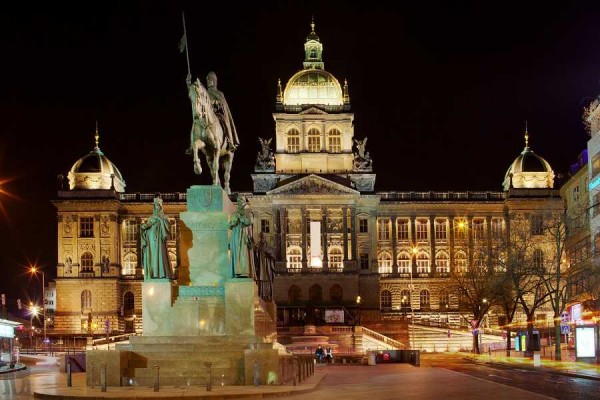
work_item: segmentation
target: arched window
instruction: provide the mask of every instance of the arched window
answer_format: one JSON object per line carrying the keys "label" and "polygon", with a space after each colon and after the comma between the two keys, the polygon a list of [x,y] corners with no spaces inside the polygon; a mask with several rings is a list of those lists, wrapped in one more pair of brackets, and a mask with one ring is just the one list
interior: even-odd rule
{"label": "arched window", "polygon": [[315,128],[313,128],[308,131],[307,140],[308,140],[307,145],[307,150],[310,152],[320,152],[321,150],[321,135],[319,131]]}
{"label": "arched window", "polygon": [[429,291],[424,289],[420,291],[420,308],[422,309],[431,307],[430,306],[430,295]]}
{"label": "arched window", "polygon": [[331,129],[328,134],[328,151],[331,153],[340,153],[341,151],[341,133],[339,130],[335,129]]}
{"label": "arched window", "polygon": [[401,304],[401,308],[406,311],[406,310],[411,308],[411,294],[409,290],[402,290],[400,296]]}
{"label": "arched window", "polygon": [[411,273],[411,258],[408,252],[400,252],[398,255],[397,260],[399,271],[397,272],[406,274]]}
{"label": "arched window", "polygon": [[449,307],[449,295],[447,291],[445,290],[441,290],[439,296],[439,309],[443,311],[448,309]]}
{"label": "arched window", "polygon": [[295,129],[291,129],[291,130],[287,132],[287,152],[290,153],[296,153],[300,152],[300,135],[299,131]]}
{"label": "arched window", "polygon": [[84,252],[81,257],[81,272],[93,272],[93,255],[89,252]]}
{"label": "arched window", "polygon": [[449,258],[448,254],[444,251],[441,251],[436,254],[436,271],[440,273],[448,273],[449,271]]}
{"label": "arched window", "polygon": [[135,271],[137,264],[137,256],[133,253],[129,253],[127,254],[126,254],[123,260],[122,275],[135,275]]}
{"label": "arched window", "polygon": [[170,265],[173,275],[174,274],[177,266],[177,257],[175,252],[171,251],[169,251],[168,254]]}
{"label": "arched window", "polygon": [[322,289],[320,285],[316,284],[313,284],[309,289],[309,301],[316,303],[321,303],[322,301]]}
{"label": "arched window", "polygon": [[299,246],[290,246],[287,251],[287,266],[288,270],[296,272],[300,271],[302,267],[302,254],[301,250]]}
{"label": "arched window", "polygon": [[88,312],[91,310],[92,306],[92,295],[90,290],[83,290],[81,294],[81,306],[82,312]]}
{"label": "arched window", "polygon": [[301,298],[301,290],[298,286],[294,285],[293,285],[289,288],[288,293],[288,303],[292,304],[300,302]]}
{"label": "arched window", "polygon": [[467,270],[467,259],[466,254],[462,251],[460,251],[455,254],[455,261],[454,259],[455,267],[455,273],[465,273]]}
{"label": "arched window", "polygon": [[544,266],[544,254],[542,250],[540,249],[535,249],[533,253],[533,265],[535,269],[543,270]]}
{"label": "arched window", "polygon": [[388,290],[383,290],[380,295],[380,300],[381,308],[384,309],[390,309],[392,306],[392,296],[390,291]]}
{"label": "arched window", "polygon": [[341,247],[337,246],[330,246],[328,250],[329,270],[341,272],[343,269],[343,262],[342,251]]}
{"label": "arched window", "polygon": [[390,253],[386,251],[379,253],[378,263],[379,265],[379,273],[392,273],[392,257]]}
{"label": "arched window", "polygon": [[124,316],[130,316],[134,314],[135,312],[135,299],[133,294],[131,291],[127,291],[124,295],[123,300],[123,310]]}
{"label": "arched window", "polygon": [[416,262],[417,266],[417,273],[429,273],[430,271],[430,260],[429,256],[426,252],[422,251],[418,253]]}
{"label": "arched window", "polygon": [[343,299],[343,290],[341,286],[337,284],[335,284],[331,286],[330,291],[330,298],[331,302],[336,303],[341,303]]}

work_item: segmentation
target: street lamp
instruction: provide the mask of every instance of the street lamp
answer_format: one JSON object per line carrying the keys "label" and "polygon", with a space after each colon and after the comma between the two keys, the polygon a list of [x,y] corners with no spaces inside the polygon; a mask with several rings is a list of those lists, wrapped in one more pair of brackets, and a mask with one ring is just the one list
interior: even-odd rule
{"label": "street lamp", "polygon": [[41,273],[42,277],[42,303],[43,321],[44,343],[46,343],[46,306],[45,301],[46,303],[45,294],[45,276],[44,272],[39,269],[35,266],[30,267],[30,271],[32,274],[37,276],[37,273]]}
{"label": "street lamp", "polygon": [[360,316],[360,309],[361,297],[359,294],[356,298],[357,312],[357,319],[358,325],[361,325]]}

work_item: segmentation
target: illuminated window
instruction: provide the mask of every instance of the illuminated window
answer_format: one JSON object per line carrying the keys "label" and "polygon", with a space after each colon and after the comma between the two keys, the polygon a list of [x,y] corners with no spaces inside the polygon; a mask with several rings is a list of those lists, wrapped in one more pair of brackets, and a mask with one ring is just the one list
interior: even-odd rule
{"label": "illuminated window", "polygon": [[172,241],[176,241],[177,235],[177,223],[176,219],[169,219],[170,227],[169,236],[168,240]]}
{"label": "illuminated window", "polygon": [[368,219],[364,218],[360,218],[362,219],[359,219],[359,233],[368,233]]}
{"label": "illuminated window", "polygon": [[572,191],[573,193],[573,200],[574,202],[578,202],[579,200],[579,187],[578,185],[574,187]]}
{"label": "illuminated window", "polygon": [[124,236],[124,241],[133,243],[137,242],[139,234],[139,225],[137,219],[126,219],[123,224]]}
{"label": "illuminated window", "polygon": [[321,150],[321,138],[320,133],[317,129],[313,128],[308,131],[308,139],[307,148],[309,152],[320,152]]}
{"label": "illuminated window", "polygon": [[331,153],[340,153],[341,151],[341,133],[338,129],[333,129],[329,131],[328,138],[328,151]]}
{"label": "illuminated window", "polygon": [[430,306],[430,294],[428,290],[421,290],[420,293],[420,308],[429,308]]}
{"label": "illuminated window", "polygon": [[389,240],[390,238],[390,219],[384,218],[378,220],[378,236],[379,240]]}
{"label": "illuminated window", "polygon": [[287,134],[287,152],[290,153],[296,153],[300,152],[300,135],[299,131],[295,129],[291,129]]}
{"label": "illuminated window", "polygon": [[492,236],[495,239],[501,239],[503,235],[503,220],[498,218],[494,218],[491,222]]}
{"label": "illuminated window", "polygon": [[384,309],[390,309],[392,306],[392,295],[390,291],[388,290],[383,290],[380,295],[380,300],[381,308]]}
{"label": "illuminated window", "polygon": [[88,310],[92,308],[92,294],[90,290],[83,290],[81,294],[81,308],[83,313],[83,310]]}
{"label": "illuminated window", "polygon": [[301,298],[301,290],[297,285],[293,285],[289,288],[288,293],[288,301],[291,305],[292,304],[300,302]]}
{"label": "illuminated window", "polygon": [[439,300],[439,306],[440,310],[446,310],[448,307],[449,309],[449,295],[447,291],[446,290],[442,290],[440,291]]}
{"label": "illuminated window", "polygon": [[454,221],[455,239],[460,240],[465,240],[467,237],[468,222],[464,219],[456,219]]}
{"label": "illuminated window", "polygon": [[317,303],[321,303],[322,301],[322,289],[320,285],[316,284],[313,284],[309,289],[309,301]]}
{"label": "illuminated window", "polygon": [[424,219],[417,219],[416,222],[416,239],[419,241],[424,241],[428,240],[428,221]]}
{"label": "illuminated window", "polygon": [[379,273],[392,273],[392,258],[390,253],[385,251],[380,253],[378,260],[379,269]]}
{"label": "illuminated window", "polygon": [[85,237],[94,237],[94,218],[92,217],[81,217],[80,220],[80,237],[84,238]]}
{"label": "illuminated window", "polygon": [[398,254],[397,261],[399,271],[397,272],[401,273],[406,274],[411,272],[411,256],[406,252],[401,252]]}
{"label": "illuminated window", "polygon": [[401,308],[406,311],[408,309],[410,309],[411,305],[411,295],[409,290],[402,290],[400,295],[401,297]]}
{"label": "illuminated window", "polygon": [[332,246],[328,248],[328,252],[329,268],[335,271],[343,271],[343,262],[342,251],[341,247],[337,246]]}
{"label": "illuminated window", "polygon": [[447,240],[447,221],[445,220],[436,220],[435,223],[435,237],[436,241],[443,241]]}
{"label": "illuminated window", "polygon": [[172,273],[175,274],[175,273],[177,266],[177,256],[175,252],[173,251],[169,251],[168,253],[168,257]]}
{"label": "illuminated window", "polygon": [[81,272],[93,272],[93,255],[89,252],[84,252],[81,257]]}
{"label": "illuminated window", "polygon": [[455,261],[454,259],[455,267],[455,272],[458,273],[465,273],[467,270],[467,258],[465,253],[461,251],[460,251],[455,254]]}
{"label": "illuminated window", "polygon": [[533,264],[534,268],[539,269],[543,269],[544,267],[544,254],[542,250],[540,249],[535,249],[533,255]]}
{"label": "illuminated window", "polygon": [[297,271],[301,270],[302,266],[302,254],[301,250],[299,246],[292,246],[288,248],[287,255],[287,266],[288,270]]}
{"label": "illuminated window", "polygon": [[481,219],[474,219],[472,223],[473,227],[473,239],[476,240],[481,240],[485,239],[485,220]]}
{"label": "illuminated window", "polygon": [[449,271],[449,257],[448,255],[445,251],[441,251],[436,254],[436,272],[443,273],[448,273]]}
{"label": "illuminated window", "polygon": [[397,232],[398,240],[401,241],[408,241],[409,239],[409,221],[407,220],[398,220],[397,223]]}
{"label": "illuminated window", "polygon": [[331,302],[337,303],[341,303],[343,299],[343,290],[341,286],[337,284],[335,284],[331,286],[330,291],[330,298]]}
{"label": "illuminated window", "polygon": [[429,273],[430,271],[430,259],[428,254],[424,252],[420,252],[417,256],[416,262],[417,266],[417,273]]}
{"label": "illuminated window", "polygon": [[543,235],[544,231],[544,225],[543,216],[541,215],[532,215],[531,218],[530,222],[531,228],[531,234],[534,235]]}
{"label": "illuminated window", "polygon": [[132,253],[127,253],[129,254],[126,254],[123,260],[122,275],[135,275],[135,271],[137,264],[137,257],[136,255]]}

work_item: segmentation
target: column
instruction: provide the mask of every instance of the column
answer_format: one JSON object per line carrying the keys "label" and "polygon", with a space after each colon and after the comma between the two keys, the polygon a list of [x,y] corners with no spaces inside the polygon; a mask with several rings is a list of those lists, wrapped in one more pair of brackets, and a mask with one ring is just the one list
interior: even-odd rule
{"label": "column", "polygon": [[492,252],[492,228],[491,230],[492,224],[492,217],[490,216],[486,216],[486,229],[487,249],[487,257],[491,256]]}
{"label": "column", "polygon": [[280,236],[281,230],[282,224],[281,226],[280,210],[281,209],[277,208],[274,213],[273,224],[275,254],[281,255],[281,240]]}
{"label": "column", "polygon": [[377,227],[377,215],[375,211],[372,211],[369,220],[369,233],[371,245],[369,252],[371,260],[370,261],[370,266],[375,268],[373,269],[378,272],[378,263],[377,256],[379,249],[379,245]]}
{"label": "column", "polygon": [[287,213],[285,207],[279,207],[280,230],[280,259],[285,262],[287,261],[286,253],[287,235]]}
{"label": "column", "polygon": [[301,211],[301,224],[302,246],[302,271],[307,272],[308,265],[307,258],[306,250],[307,246],[307,235],[308,235],[307,231],[308,227],[307,220],[307,211],[305,206],[302,206]]}
{"label": "column", "polygon": [[392,215],[390,219],[391,221],[391,225],[392,235],[391,240],[392,238],[392,273],[397,273],[398,271],[397,260],[397,225],[396,220],[397,222],[397,217],[396,215]]}
{"label": "column", "polygon": [[[410,241],[415,248],[417,247],[416,244],[416,218],[413,214],[410,218],[410,225],[409,229],[410,231],[409,233]],[[411,248],[411,275],[413,276],[417,276],[416,263],[416,259],[417,255],[413,253]],[[412,298],[411,301],[412,303]]]}
{"label": "column", "polygon": [[468,263],[468,267],[471,268],[473,264],[473,225],[472,227],[473,221],[473,217],[471,216],[467,216],[466,221],[467,219],[467,233]]}
{"label": "column", "polygon": [[449,230],[448,235],[449,245],[449,255],[450,271],[453,271],[454,267],[454,218],[455,217],[451,216],[448,218]]}
{"label": "column", "polygon": [[351,259],[355,261],[359,260],[358,259],[357,253],[358,249],[357,250],[356,228],[356,209],[355,207],[351,207],[350,211],[351,213],[351,217],[350,221],[351,225]]}
{"label": "column", "polygon": [[347,225],[348,213],[348,208],[343,206],[342,211],[343,218],[342,224],[343,236],[342,234],[343,246],[343,262],[347,261],[348,259],[348,229]]}
{"label": "column", "polygon": [[434,277],[437,273],[436,266],[436,260],[435,256],[436,252],[435,239],[435,216],[431,215],[429,218],[429,235],[430,247],[431,259],[430,257],[431,272],[430,276]]}
{"label": "column", "polygon": [[323,259],[323,271],[326,272],[328,271],[328,242],[327,244],[328,237],[327,214],[327,208],[323,206],[322,211],[322,237]]}

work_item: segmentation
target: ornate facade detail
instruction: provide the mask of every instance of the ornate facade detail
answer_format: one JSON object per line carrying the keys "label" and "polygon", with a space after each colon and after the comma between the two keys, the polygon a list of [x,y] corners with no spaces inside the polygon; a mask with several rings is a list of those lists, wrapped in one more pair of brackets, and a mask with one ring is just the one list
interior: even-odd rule
{"label": "ornate facade detail", "polygon": [[349,194],[354,195],[358,194],[355,190],[316,175],[310,175],[268,192],[268,194],[277,195],[300,195],[304,194],[311,195],[347,195]]}
{"label": "ornate facade detail", "polygon": [[367,139],[369,139],[366,137],[362,140],[354,140],[356,151],[352,154],[354,155],[353,166],[354,171],[368,172],[372,172],[372,166],[373,162],[368,151],[365,151]]}
{"label": "ornate facade detail", "polygon": [[109,216],[107,215],[102,215],[100,221],[100,233],[101,237],[108,237],[110,234],[110,229]]}
{"label": "ornate facade detail", "polygon": [[81,253],[87,251],[91,251],[89,252],[95,253],[96,249],[96,247],[94,243],[90,242],[83,242],[79,244],[79,252]]}
{"label": "ornate facade detail", "polygon": [[258,152],[255,167],[255,172],[275,172],[275,160],[273,152],[270,148],[270,144],[273,139],[263,139],[259,137],[259,141],[261,145],[261,150]]}

